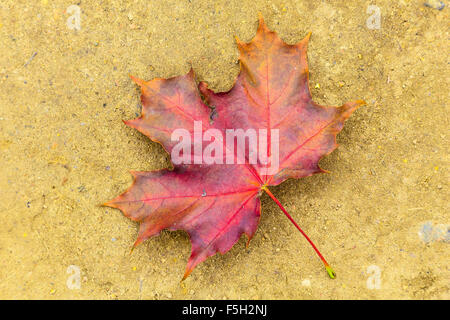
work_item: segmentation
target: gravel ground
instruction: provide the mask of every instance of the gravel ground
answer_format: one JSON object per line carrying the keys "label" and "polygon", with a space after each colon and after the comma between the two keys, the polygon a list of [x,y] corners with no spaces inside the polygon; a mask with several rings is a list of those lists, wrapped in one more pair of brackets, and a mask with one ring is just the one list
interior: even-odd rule
{"label": "gravel ground", "polygon": [[[0,298],[86,299],[449,299],[449,136],[448,7],[440,9],[440,1],[290,1],[232,0],[228,1],[172,0],[135,1],[127,5],[122,1],[43,1],[2,0],[0,4],[0,193]],[[262,12],[267,24],[289,43],[298,43],[310,30],[312,34],[308,53],[313,100],[324,105],[339,105],[349,100],[364,99],[369,104],[355,112],[338,138],[341,147],[320,162],[331,174],[287,181],[272,191],[321,249],[339,276],[331,281],[311,248],[270,199],[264,195],[260,227],[247,249],[244,236],[226,255],[216,255],[200,265],[186,281],[180,282],[191,249],[187,233],[166,231],[129,253],[137,233],[137,224],[124,217],[118,210],[98,206],[126,189],[132,180],[129,170],[155,170],[169,166],[169,157],[160,146],[123,124],[121,120],[134,118],[140,111],[139,90],[128,77],[129,73],[145,79],[185,74],[192,64],[199,80],[207,81],[214,90],[223,91],[230,89],[239,70],[234,35],[248,42],[256,32],[258,12]]]}

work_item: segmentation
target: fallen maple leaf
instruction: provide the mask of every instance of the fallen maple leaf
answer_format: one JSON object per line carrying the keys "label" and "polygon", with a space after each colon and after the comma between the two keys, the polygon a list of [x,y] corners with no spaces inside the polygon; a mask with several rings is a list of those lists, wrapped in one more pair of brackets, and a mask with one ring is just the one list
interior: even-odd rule
{"label": "fallen maple leaf", "polygon": [[[336,148],[336,135],[342,128],[344,122],[356,108],[365,103],[360,100],[347,103],[339,107],[324,107],[313,102],[309,88],[306,49],[310,34],[297,44],[289,45],[283,42],[276,33],[269,30],[261,17],[256,35],[250,43],[243,43],[236,38],[240,53],[240,73],[232,89],[224,93],[213,93],[203,81],[197,87],[192,69],[188,74],[168,79],[155,79],[148,82],[131,77],[141,87],[143,111],[139,118],[124,123],[138,130],[154,141],[160,142],[167,152],[171,153],[179,141],[172,141],[171,135],[177,128],[184,128],[191,133],[195,131],[195,121],[203,123],[202,134],[209,129],[215,129],[224,134],[227,129],[267,128],[267,157],[271,155],[271,132],[279,131],[279,169],[274,173],[265,172],[263,163],[250,163],[248,156],[242,164],[198,164],[198,156],[193,145],[194,164],[175,164],[174,169],[149,172],[131,172],[135,179],[133,185],[124,193],[104,205],[120,209],[129,218],[140,223],[139,233],[133,248],[150,237],[159,234],[163,229],[188,231],[192,245],[192,250],[183,280],[192,272],[196,265],[218,252],[224,254],[235,244],[244,232],[250,241],[256,231],[260,216],[260,196],[264,190],[275,202],[310,243],[323,262],[330,277],[335,278],[334,272],[315,246],[267,187],[277,185],[289,178],[300,178],[323,172],[318,163],[321,157],[328,154]],[[218,141],[227,149],[224,141]],[[200,91],[207,103],[203,102]],[[237,149],[232,155],[237,156]]]}

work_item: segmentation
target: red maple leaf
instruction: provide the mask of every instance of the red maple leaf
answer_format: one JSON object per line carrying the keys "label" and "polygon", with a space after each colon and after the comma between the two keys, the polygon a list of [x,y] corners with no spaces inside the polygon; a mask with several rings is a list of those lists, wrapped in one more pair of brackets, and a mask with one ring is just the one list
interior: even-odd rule
{"label": "red maple leaf", "polygon": [[[330,153],[337,147],[336,135],[343,127],[343,123],[358,106],[365,104],[361,100],[347,103],[339,107],[324,107],[313,102],[309,88],[306,49],[310,34],[297,44],[289,45],[283,42],[275,32],[268,30],[261,17],[256,35],[250,43],[237,42],[240,53],[240,73],[232,89],[223,93],[213,93],[203,81],[197,86],[192,69],[188,74],[168,79],[157,79],[146,81],[131,77],[141,87],[143,111],[139,118],[124,123],[138,130],[154,141],[160,142],[167,152],[172,153],[180,141],[172,141],[172,133],[176,130],[182,128],[195,135],[195,125],[201,122],[200,140],[206,132],[215,132],[210,141],[216,142],[215,146],[230,151],[230,147],[222,137],[231,129],[266,129],[266,143],[264,151],[269,159],[272,155],[272,135],[277,134],[278,150],[278,170],[268,172],[263,161],[250,162],[252,147],[245,145],[245,157],[237,161],[239,147],[230,152],[234,164],[227,164],[225,156],[219,157],[215,163],[208,164],[201,160],[208,147],[195,145],[195,141],[187,142],[189,148],[179,153],[195,162],[191,164],[174,164],[174,169],[149,172],[131,172],[135,179],[131,187],[121,195],[104,205],[119,209],[129,218],[140,223],[139,233],[134,247],[163,230],[186,230],[193,246],[183,280],[190,274],[196,265],[218,252],[225,254],[245,232],[249,242],[255,233],[261,214],[260,196],[264,190],[275,202],[311,244],[325,265],[329,275],[334,278],[334,272],[314,245],[270,191],[268,187],[277,185],[289,178],[300,178],[323,172],[318,163],[321,157]],[[218,148],[213,152],[209,149],[210,155],[217,155]]]}

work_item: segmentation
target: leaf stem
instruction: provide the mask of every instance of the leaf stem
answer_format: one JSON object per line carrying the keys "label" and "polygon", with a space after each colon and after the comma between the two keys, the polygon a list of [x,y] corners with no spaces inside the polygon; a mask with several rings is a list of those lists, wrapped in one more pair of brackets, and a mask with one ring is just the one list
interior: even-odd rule
{"label": "leaf stem", "polygon": [[324,264],[327,272],[330,278],[334,279],[336,277],[336,273],[334,271],[325,259],[312,241],[306,234],[298,225],[291,216],[285,209],[279,201],[270,191],[267,186],[263,186],[262,188],[275,202],[280,208],[287,217],[301,233],[303,235],[313,248],[317,254]]}

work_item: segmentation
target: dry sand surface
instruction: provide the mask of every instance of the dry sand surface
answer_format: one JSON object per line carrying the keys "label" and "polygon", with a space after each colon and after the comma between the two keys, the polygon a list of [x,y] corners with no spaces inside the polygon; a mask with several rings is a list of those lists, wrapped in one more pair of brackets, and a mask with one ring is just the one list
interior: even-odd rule
{"label": "dry sand surface", "polygon": [[[420,1],[288,1],[236,0],[224,1],[176,0],[164,1],[31,1],[4,0],[0,1],[0,298],[102,299],[449,299],[449,119],[448,114],[449,58],[448,7],[439,10]],[[229,90],[239,70],[235,35],[248,42],[256,32],[258,12],[262,13],[268,26],[289,43],[298,43],[310,30],[312,34],[308,53],[313,100],[323,105],[339,105],[352,99],[364,99],[368,105],[356,111],[338,137],[339,148],[320,162],[331,173],[288,182],[271,189],[323,252],[339,276],[334,281],[328,278],[318,257],[270,198],[264,194],[261,224],[247,249],[245,236],[226,255],[217,255],[198,266],[186,281],[180,282],[191,249],[187,233],[166,231],[129,253],[137,233],[137,224],[123,216],[119,210],[98,206],[125,190],[133,180],[128,170],[153,170],[168,167],[170,159],[161,146],[123,124],[121,120],[135,118],[140,112],[139,90],[128,77],[129,73],[148,80],[157,77],[169,77],[187,73],[191,64],[199,80],[207,81],[216,92]],[[81,9],[81,30],[69,29],[67,20],[76,13],[71,4]],[[372,4],[380,8],[381,24],[377,30],[375,12],[367,7]]]}

